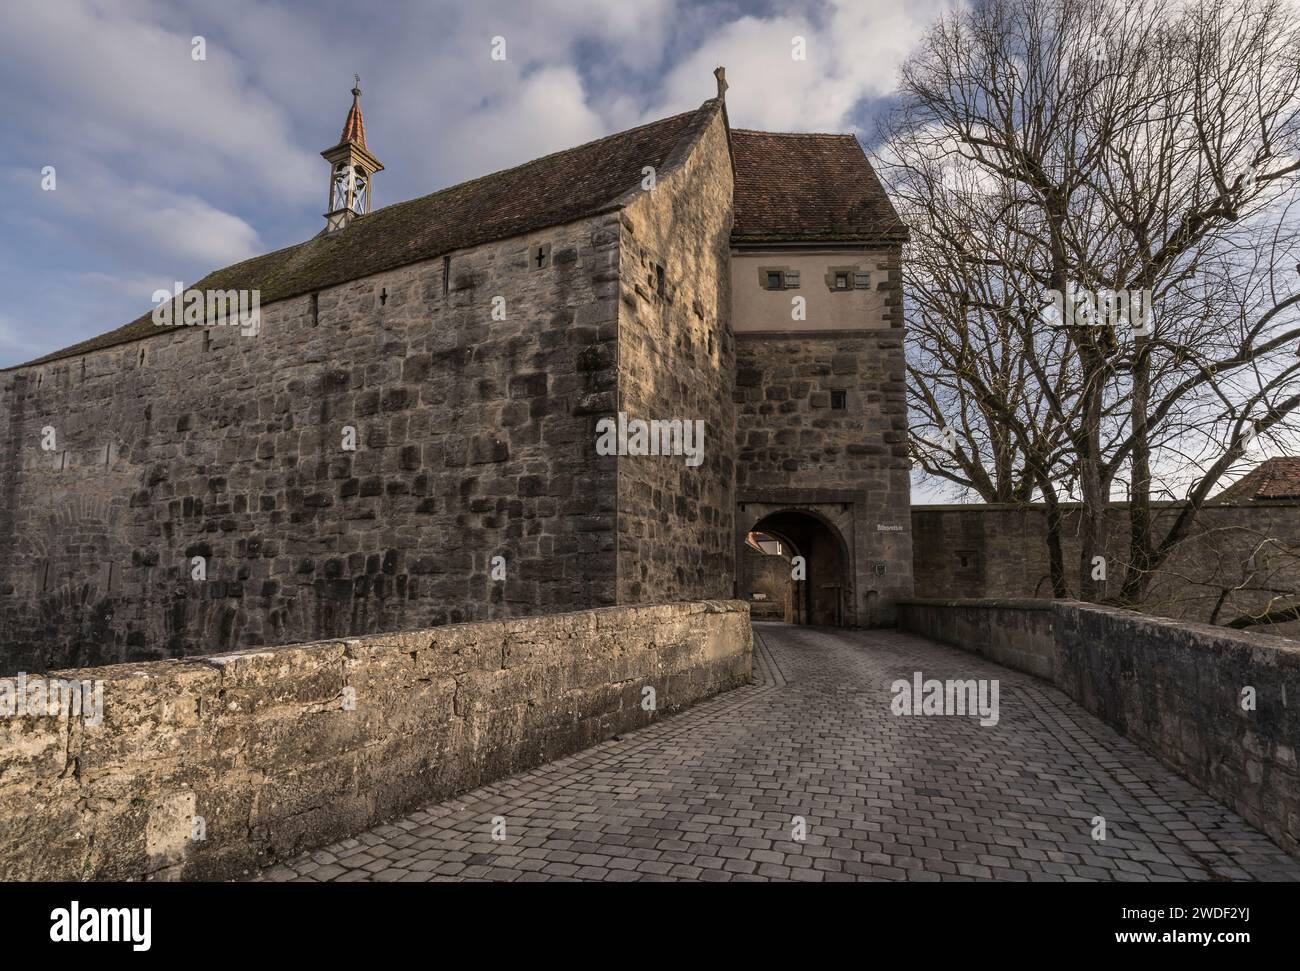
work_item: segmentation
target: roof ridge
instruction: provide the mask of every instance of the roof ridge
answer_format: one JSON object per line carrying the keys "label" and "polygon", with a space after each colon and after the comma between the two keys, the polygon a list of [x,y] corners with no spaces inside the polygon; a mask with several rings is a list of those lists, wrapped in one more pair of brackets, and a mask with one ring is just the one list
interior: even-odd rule
{"label": "roof ridge", "polygon": [[857,136],[852,133],[814,132],[778,132],[736,128],[732,128],[731,132],[741,134],[749,134],[782,137],[852,139],[857,142]]}
{"label": "roof ridge", "polygon": [[[691,149],[695,146],[713,118],[715,113],[726,108],[722,98],[718,97],[704,101],[697,109],[671,117],[675,119],[691,115],[695,116],[665,156],[656,177],[661,178],[665,177],[681,166],[689,156]],[[617,209],[625,206],[643,191],[639,186],[633,186],[608,201],[603,209]]]}
{"label": "roof ridge", "polygon": [[396,208],[427,200],[443,193],[477,184],[493,178],[614,139],[619,138],[659,125],[678,120],[702,111],[702,107],[648,122],[544,155],[458,183],[453,184],[423,195],[399,201],[358,216],[353,220],[356,222]]}

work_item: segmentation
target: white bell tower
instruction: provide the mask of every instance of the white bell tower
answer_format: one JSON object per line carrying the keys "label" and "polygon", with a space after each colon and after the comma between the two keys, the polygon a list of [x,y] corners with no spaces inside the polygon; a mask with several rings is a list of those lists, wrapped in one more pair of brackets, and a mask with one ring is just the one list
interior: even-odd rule
{"label": "white bell tower", "polygon": [[339,143],[320,154],[330,163],[330,182],[325,234],[343,230],[356,216],[370,212],[372,207],[372,182],[374,174],[383,170],[383,166],[375,156],[370,153],[366,145],[364,125],[360,104],[359,76],[354,75],[356,85],[352,90],[353,102],[347,116]]}

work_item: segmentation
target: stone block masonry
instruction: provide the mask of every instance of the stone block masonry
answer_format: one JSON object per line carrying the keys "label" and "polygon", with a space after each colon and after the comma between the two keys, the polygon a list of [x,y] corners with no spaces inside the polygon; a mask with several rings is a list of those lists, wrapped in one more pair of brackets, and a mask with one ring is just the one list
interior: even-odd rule
{"label": "stone block masonry", "polygon": [[[235,328],[189,328],[74,358],[0,373],[0,673],[90,666],[615,604],[615,462],[594,452],[594,424],[615,395],[619,293],[619,216],[611,213],[420,263],[263,307],[261,334],[242,338]],[[551,265],[536,270],[528,259],[533,244],[551,246]],[[492,557],[504,558],[505,580],[492,577]],[[193,579],[193,558],[204,557],[206,579]],[[55,431],[55,451],[40,448],[46,427]],[[343,447],[348,427],[356,429],[356,451]]]}
{"label": "stone block masonry", "polygon": [[623,211],[620,273],[622,290],[619,312],[619,408],[635,418],[702,420],[704,431],[703,465],[689,468],[681,458],[628,457],[618,463],[619,603],[732,597],[735,577],[734,540],[735,417],[732,396],[736,358],[730,323],[729,239],[731,228],[732,175],[723,115],[715,111],[688,154],[663,174],[653,192],[639,192]]}
{"label": "stone block masonry", "polygon": [[[812,511],[833,527],[850,550],[854,572],[849,578],[847,623],[870,627],[892,623],[894,599],[912,595],[912,563],[909,468],[906,440],[905,366],[901,328],[868,331],[739,335],[737,343],[736,403],[738,539],[768,514],[790,507]],[[843,408],[833,407],[833,395],[843,395]]]}
{"label": "stone block masonry", "polygon": [[[1166,562],[1157,570],[1140,608],[1143,612],[1201,623],[1226,624],[1239,616],[1256,617],[1292,602],[1288,594],[1300,589],[1300,503],[1293,500],[1257,500],[1228,503],[1212,502],[1203,507],[1189,536],[1172,550]],[[912,507],[916,596],[924,598],[1051,597],[1046,511],[1042,505],[969,504]],[[1125,503],[1113,503],[1107,511],[1107,532],[1103,550],[1108,570],[1102,594],[1112,597],[1120,592],[1130,554],[1131,528]],[[1067,588],[1077,590],[1080,506],[1065,503],[1062,542]],[[1185,506],[1182,502],[1153,502],[1156,537],[1162,536]],[[1300,638],[1300,620],[1254,628],[1269,633]]]}
{"label": "stone block masonry", "polygon": [[[228,878],[367,828],[423,804],[568,754],[750,680],[752,643],[747,606],[737,601],[610,608],[345,639],[212,656],[54,673],[60,677],[104,680],[103,721],[93,726],[78,718],[16,718],[0,721],[0,880]],[[646,710],[647,688],[654,688],[654,710]]]}
{"label": "stone block masonry", "polygon": [[900,624],[907,630],[960,647],[1051,681],[1088,710],[1155,755],[1208,794],[1225,803],[1293,855],[1300,856],[1300,770],[1297,766],[1300,726],[1300,646],[1287,639],[1147,616],[1124,610],[1066,601],[914,600],[900,605]]}

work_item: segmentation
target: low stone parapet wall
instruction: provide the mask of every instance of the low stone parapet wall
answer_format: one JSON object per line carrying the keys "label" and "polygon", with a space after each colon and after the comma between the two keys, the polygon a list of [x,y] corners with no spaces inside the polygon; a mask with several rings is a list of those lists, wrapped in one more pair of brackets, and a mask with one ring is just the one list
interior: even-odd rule
{"label": "low stone parapet wall", "polygon": [[1056,683],[1062,660],[1053,636],[1053,601],[1029,599],[1001,599],[997,600],[912,600],[900,602],[899,626],[932,639],[978,653],[997,663]]}
{"label": "low stone parapet wall", "polygon": [[[49,673],[51,681],[102,683],[102,713],[17,714],[0,718],[0,880],[227,878],[354,833],[420,805],[587,747],[750,680],[752,647],[747,606],[741,601],[620,607],[301,644],[203,657]],[[36,678],[9,682],[11,701],[20,689],[34,699]]]}
{"label": "low stone parapet wall", "polygon": [[1297,746],[1300,742],[1300,641],[1149,616],[1131,611],[1068,601],[981,600],[910,600],[900,608],[900,623],[905,629],[980,654],[1006,666],[1044,678],[1212,796],[1232,808],[1294,855],[1300,853],[1300,772],[1297,768]]}

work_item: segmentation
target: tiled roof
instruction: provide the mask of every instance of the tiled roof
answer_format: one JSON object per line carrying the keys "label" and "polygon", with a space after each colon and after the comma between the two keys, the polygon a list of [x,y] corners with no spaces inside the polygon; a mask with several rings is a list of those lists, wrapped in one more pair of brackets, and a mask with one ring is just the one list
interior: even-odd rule
{"label": "tiled roof", "polygon": [[1233,502],[1274,499],[1300,499],[1300,456],[1269,458],[1231,486],[1216,496],[1214,501]]}
{"label": "tiled roof", "polygon": [[[573,221],[615,208],[619,198],[641,186],[644,166],[654,166],[662,174],[678,143],[691,139],[711,117],[717,101],[706,101],[700,108],[572,148],[424,196],[355,217],[345,229],[215,271],[191,285],[195,290],[259,289],[261,306],[345,282],[482,244]],[[28,363],[43,363],[170,332],[152,321],[152,310],[124,326]]]}
{"label": "tiled roof", "polygon": [[[215,271],[192,285],[197,290],[258,290],[263,305],[464,249],[613,210],[640,185],[644,166],[653,166],[662,174],[711,119],[721,103],[715,98],[695,109],[354,218],[345,229]],[[777,134],[735,130],[730,133],[736,177],[734,242],[797,240],[883,243],[898,242],[906,232],[854,136]],[[28,363],[37,365],[173,331],[153,324],[152,311],[121,327]],[[363,121],[355,100],[342,135],[365,148]]]}
{"label": "tiled roof", "polygon": [[345,123],[340,139],[340,144],[354,142],[364,149],[366,145],[364,123],[359,102],[360,94],[360,89],[353,89],[353,102],[346,118]]}
{"label": "tiled roof", "polygon": [[901,243],[906,237],[906,230],[854,135],[770,133],[736,129],[731,134],[735,166],[735,223],[732,236],[733,243],[801,241],[855,242],[874,244]]}

